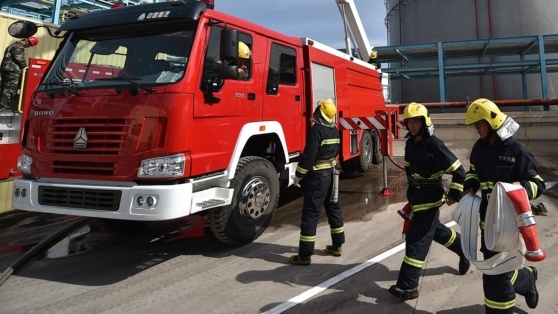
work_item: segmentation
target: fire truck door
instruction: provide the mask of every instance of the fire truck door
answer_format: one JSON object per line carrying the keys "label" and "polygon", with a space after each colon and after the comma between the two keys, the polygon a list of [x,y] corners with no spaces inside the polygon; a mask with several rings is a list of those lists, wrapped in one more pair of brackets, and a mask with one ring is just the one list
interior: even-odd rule
{"label": "fire truck door", "polygon": [[263,100],[263,120],[273,121],[277,121],[282,125],[287,144],[288,152],[302,151],[302,146],[304,134],[302,129],[304,125],[303,106],[303,85],[301,69],[302,56],[296,48],[270,41],[269,42],[269,53],[268,64],[264,83]]}

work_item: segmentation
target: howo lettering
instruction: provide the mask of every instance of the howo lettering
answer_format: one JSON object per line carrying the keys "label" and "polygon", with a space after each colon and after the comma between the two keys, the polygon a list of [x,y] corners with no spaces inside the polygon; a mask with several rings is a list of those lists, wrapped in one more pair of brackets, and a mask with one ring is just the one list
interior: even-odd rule
{"label": "howo lettering", "polygon": [[[210,228],[217,238],[226,244],[241,245],[254,241],[268,226],[277,208],[281,187],[290,186],[310,127],[309,119],[318,100],[333,97],[338,105],[338,120],[365,117],[373,119],[397,114],[397,105],[390,109],[385,105],[378,72],[371,64],[309,39],[287,36],[241,19],[218,12],[209,3],[189,0],[130,6],[80,15],[66,22],[57,30],[64,38],[32,98],[22,140],[22,154],[17,163],[23,176],[14,181],[13,207],[20,210],[102,218],[112,221],[133,221],[140,223],[173,219],[195,214],[207,215]],[[387,130],[342,128],[342,150],[338,160],[344,171],[367,172],[374,163],[379,163],[380,134]],[[238,48],[240,41],[249,47],[252,55],[245,65],[248,75],[238,75]],[[387,143],[382,143],[382,154],[387,155]]]}

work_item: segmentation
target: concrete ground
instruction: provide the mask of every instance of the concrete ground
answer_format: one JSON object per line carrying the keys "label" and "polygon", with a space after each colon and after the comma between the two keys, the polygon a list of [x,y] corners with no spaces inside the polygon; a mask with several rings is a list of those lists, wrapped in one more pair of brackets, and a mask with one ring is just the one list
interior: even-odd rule
{"label": "concrete ground", "polygon": [[[269,228],[254,243],[241,247],[231,247],[223,245],[203,231],[202,221],[184,219],[154,224],[142,233],[124,234],[112,231],[98,221],[93,220],[20,268],[0,286],[0,313],[191,313],[462,313],[484,313],[481,273],[474,268],[462,277],[457,272],[458,257],[436,243],[431,248],[420,284],[420,298],[403,302],[387,293],[387,288],[395,282],[404,253],[401,235],[402,220],[395,212],[405,204],[406,179],[403,172],[391,161],[387,161],[388,186],[384,187],[381,166],[363,175],[344,175],[341,181],[340,203],[344,211],[347,239],[342,257],[327,256],[322,250],[329,242],[329,228],[323,215],[318,228],[316,252],[309,267],[288,265],[288,257],[297,252],[302,197],[299,189],[290,188],[283,191],[280,206]],[[548,253],[546,260],[534,264],[539,270],[540,301],[536,310],[528,309],[522,296],[517,296],[515,313],[558,313],[558,290],[554,288],[557,284],[558,228],[556,218],[558,214],[557,186],[551,186],[547,193],[534,202],[546,202],[550,208],[547,216],[535,216],[541,247]],[[24,218],[5,224],[0,220],[0,270],[4,270],[25,252],[71,217],[29,216],[19,213]],[[533,152],[542,177],[551,184],[558,181],[558,151],[553,142],[525,142]],[[468,169],[468,154],[472,143],[446,142]],[[442,206],[442,222],[452,225],[451,214],[455,206]],[[400,141],[394,151],[394,163],[402,163],[402,146]],[[387,196],[378,194],[385,187],[393,194]]]}

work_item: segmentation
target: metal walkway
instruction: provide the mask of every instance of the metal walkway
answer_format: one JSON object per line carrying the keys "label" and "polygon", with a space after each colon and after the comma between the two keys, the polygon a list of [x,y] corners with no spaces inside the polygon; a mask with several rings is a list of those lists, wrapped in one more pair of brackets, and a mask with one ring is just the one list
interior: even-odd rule
{"label": "metal walkway", "polygon": [[435,43],[377,47],[373,48],[378,52],[378,61],[389,66],[382,68],[382,72],[389,74],[391,80],[405,80],[438,77],[440,98],[441,103],[447,101],[447,78],[459,76],[514,75],[521,75],[523,87],[523,95],[527,98],[527,89],[526,74],[540,73],[542,93],[544,99],[548,99],[548,84],[547,73],[558,72],[558,33],[549,35],[544,35],[476,40],[439,42]]}

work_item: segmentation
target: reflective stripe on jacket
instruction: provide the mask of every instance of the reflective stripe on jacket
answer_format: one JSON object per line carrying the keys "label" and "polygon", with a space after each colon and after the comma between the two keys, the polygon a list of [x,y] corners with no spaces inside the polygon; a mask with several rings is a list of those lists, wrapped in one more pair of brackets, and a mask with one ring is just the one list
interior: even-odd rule
{"label": "reflective stripe on jacket", "polygon": [[330,160],[334,160],[339,153],[340,147],[340,135],[338,129],[318,124],[314,124],[309,132],[304,150],[296,170],[296,177],[303,178],[310,171],[330,170],[335,166],[335,162],[331,163]]}

